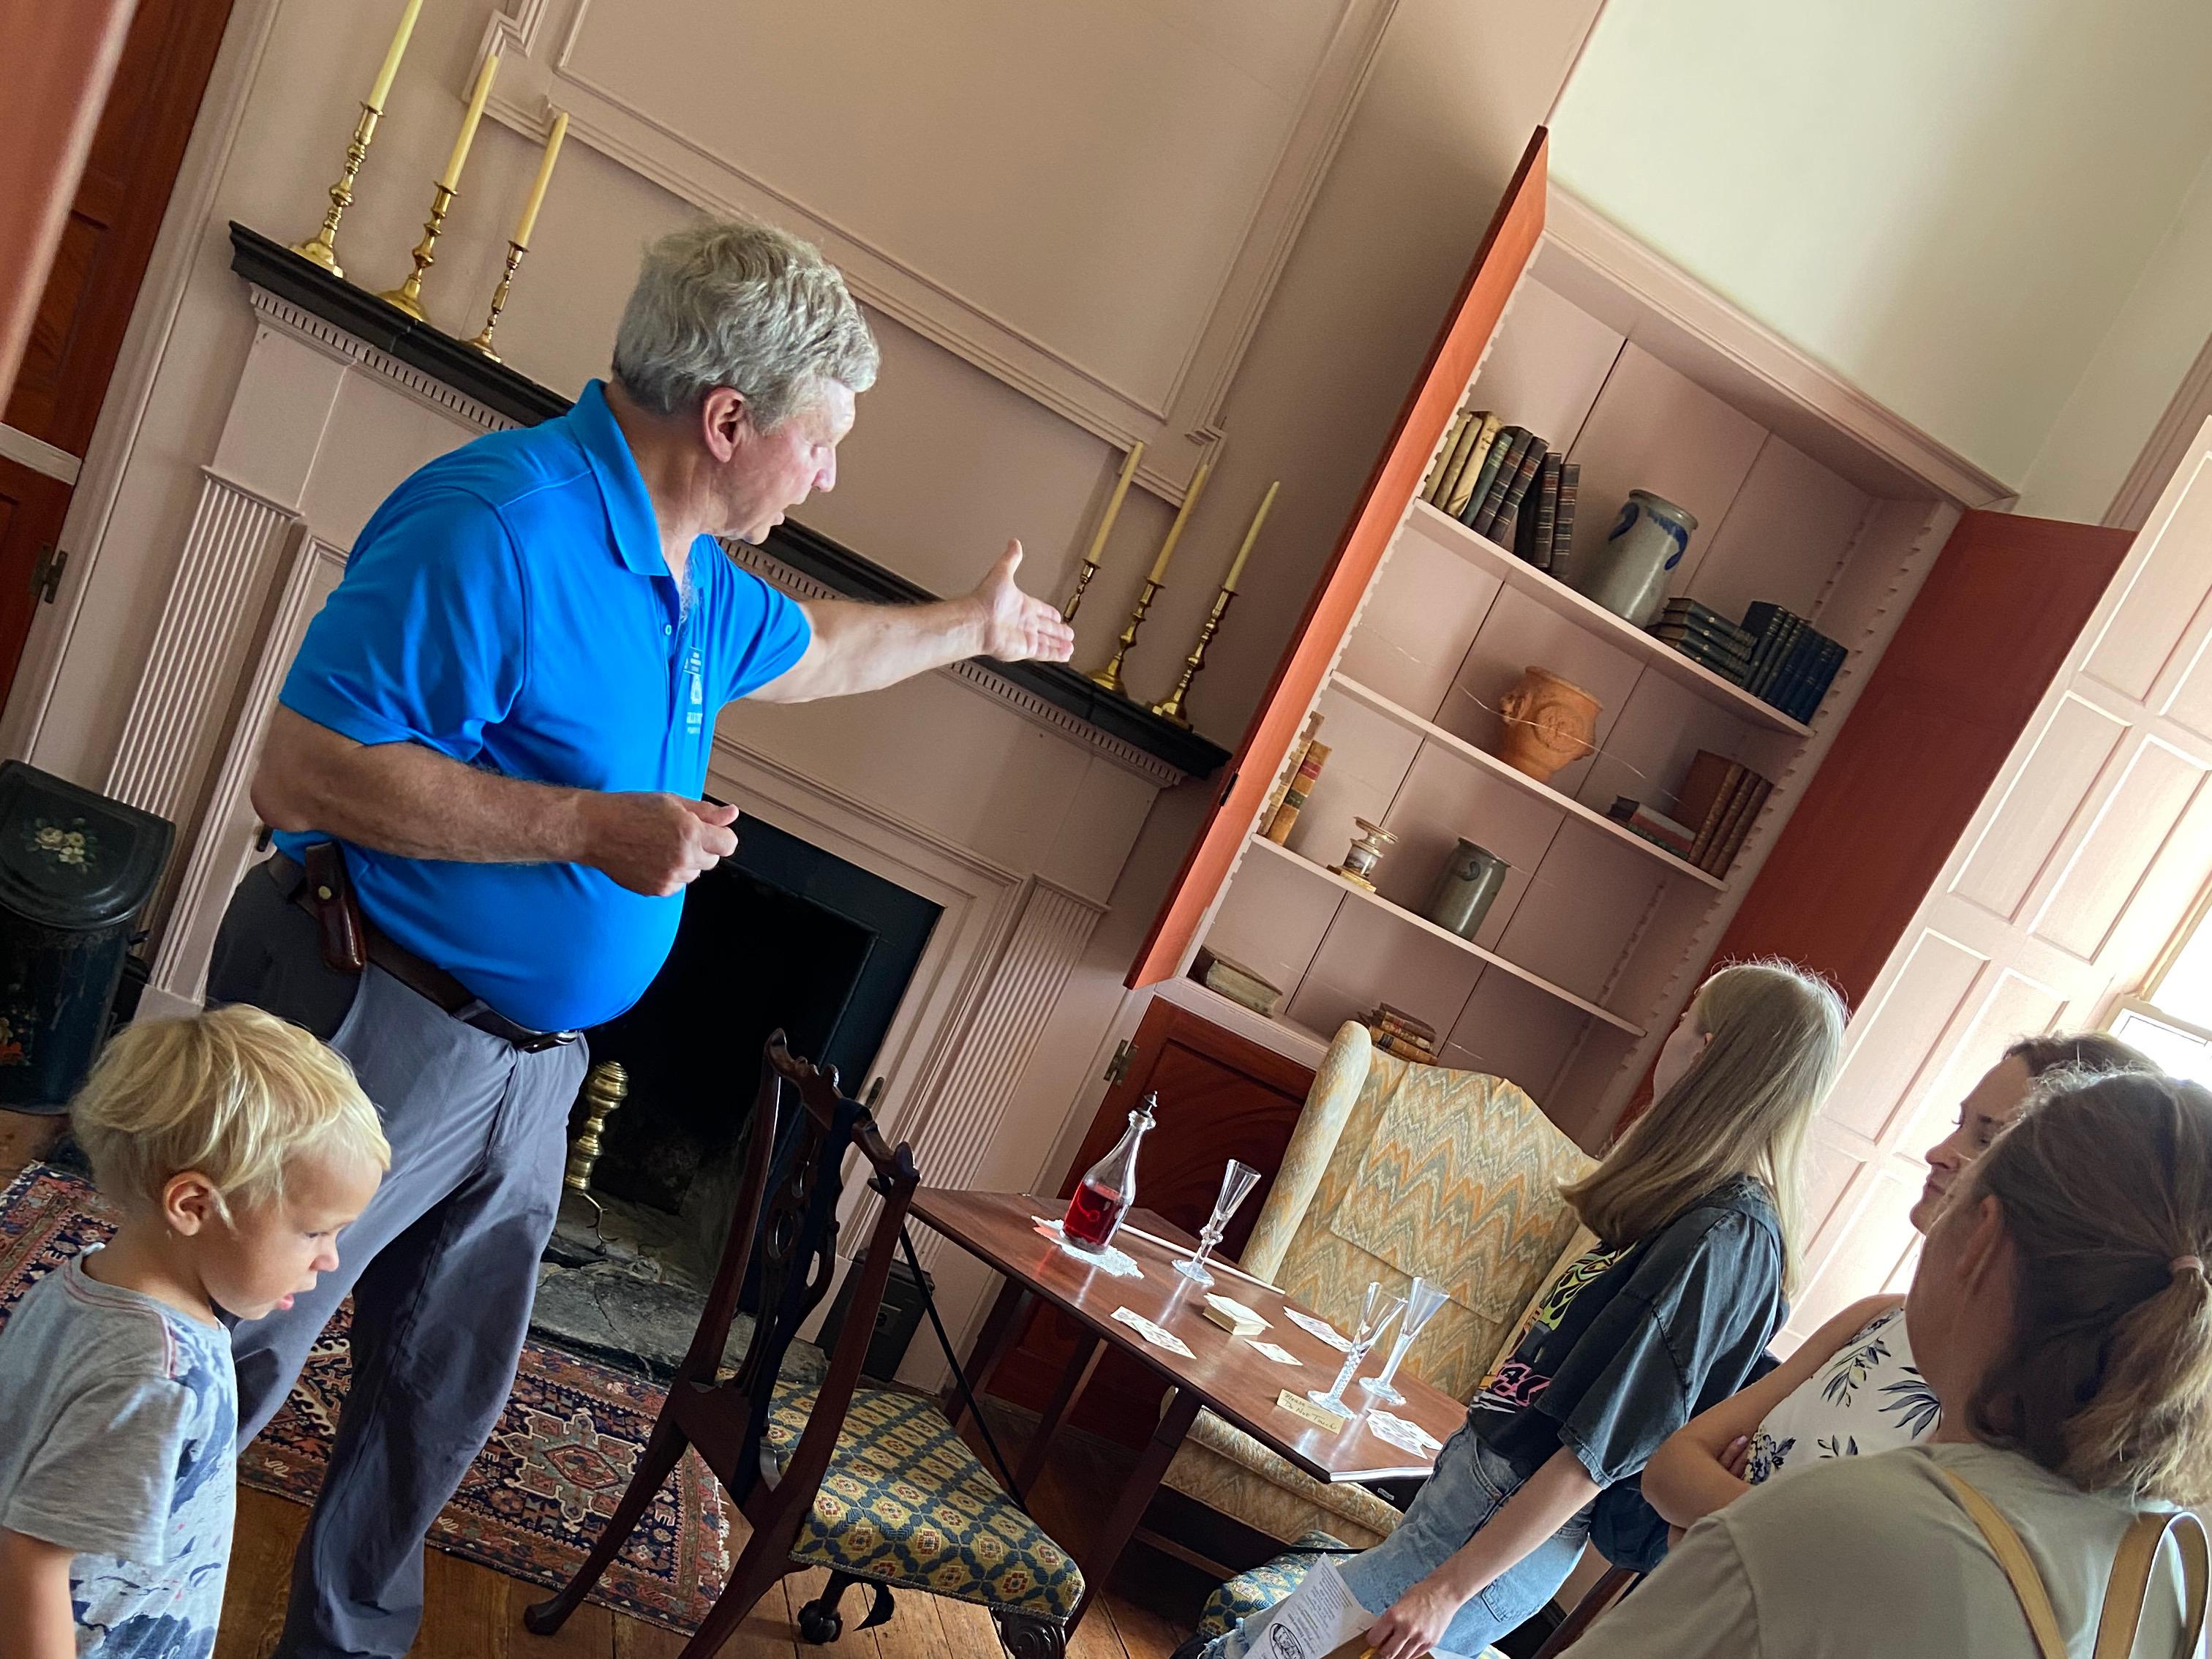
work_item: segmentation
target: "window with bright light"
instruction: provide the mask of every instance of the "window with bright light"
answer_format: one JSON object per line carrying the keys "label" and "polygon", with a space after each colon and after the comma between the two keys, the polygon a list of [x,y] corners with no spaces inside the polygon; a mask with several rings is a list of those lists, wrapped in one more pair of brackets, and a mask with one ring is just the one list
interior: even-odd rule
{"label": "window with bright light", "polygon": [[2108,1025],[2113,1035],[2133,1046],[2169,1073],[2212,1086],[2212,888],[2207,888],[2173,942],[2153,969],[2141,994],[2123,999]]}

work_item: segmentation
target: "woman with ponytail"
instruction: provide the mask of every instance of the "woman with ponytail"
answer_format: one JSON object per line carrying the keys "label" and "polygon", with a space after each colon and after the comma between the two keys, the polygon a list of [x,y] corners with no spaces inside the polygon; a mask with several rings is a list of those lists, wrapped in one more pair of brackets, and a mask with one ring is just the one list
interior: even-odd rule
{"label": "woman with ponytail", "polygon": [[2165,1658],[2194,1650],[2202,1627],[2206,1560],[2203,1528],[2175,1508],[2212,1500],[2212,1094],[2167,1077],[2125,1074],[2053,1081],[1954,1185],[1927,1242],[1905,1307],[1913,1351],[1942,1407],[1942,1426],[1923,1445],[1816,1465],[1758,1489],[1697,1524],[1659,1571],[1576,1646],[1577,1659],[1696,1659],[1699,1656],[1792,1655],[1792,1659],[1956,1659]]}

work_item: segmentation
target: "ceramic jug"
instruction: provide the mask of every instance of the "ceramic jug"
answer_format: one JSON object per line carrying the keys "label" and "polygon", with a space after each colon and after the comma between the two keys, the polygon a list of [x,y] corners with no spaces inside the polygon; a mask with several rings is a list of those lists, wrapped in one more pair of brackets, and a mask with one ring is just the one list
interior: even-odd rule
{"label": "ceramic jug", "polygon": [[1594,602],[1642,629],[1657,618],[1664,602],[1669,574],[1680,562],[1698,521],[1686,511],[1649,492],[1632,489],[1607,538],[1577,574],[1574,586]]}

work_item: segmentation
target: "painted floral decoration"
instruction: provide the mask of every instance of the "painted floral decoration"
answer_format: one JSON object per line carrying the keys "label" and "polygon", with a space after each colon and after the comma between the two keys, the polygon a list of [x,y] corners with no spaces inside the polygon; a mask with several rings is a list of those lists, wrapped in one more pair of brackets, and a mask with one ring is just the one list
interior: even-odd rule
{"label": "painted floral decoration", "polygon": [[63,865],[85,869],[98,850],[96,841],[80,829],[64,828],[39,818],[29,832],[28,843],[32,849],[52,858]]}

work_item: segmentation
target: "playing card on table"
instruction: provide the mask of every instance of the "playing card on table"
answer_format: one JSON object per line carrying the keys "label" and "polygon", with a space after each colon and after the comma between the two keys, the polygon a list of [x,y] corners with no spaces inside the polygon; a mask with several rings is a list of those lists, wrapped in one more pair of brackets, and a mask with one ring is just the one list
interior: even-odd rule
{"label": "playing card on table", "polygon": [[1416,1424],[1380,1409],[1370,1411],[1366,1419],[1370,1431],[1388,1443],[1421,1456],[1431,1455],[1441,1448],[1442,1443]]}
{"label": "playing card on table", "polygon": [[1304,1363],[1286,1350],[1271,1342],[1254,1341],[1249,1345],[1255,1351],[1273,1362],[1291,1366],[1301,1366]]}
{"label": "playing card on table", "polygon": [[1112,1317],[1134,1329],[1148,1343],[1168,1350],[1185,1358],[1193,1358],[1193,1352],[1181,1339],[1127,1306],[1116,1310]]}
{"label": "playing card on table", "polygon": [[1309,1334],[1341,1352],[1349,1352],[1352,1344],[1326,1321],[1303,1312],[1294,1308],[1285,1307],[1285,1316]]}

